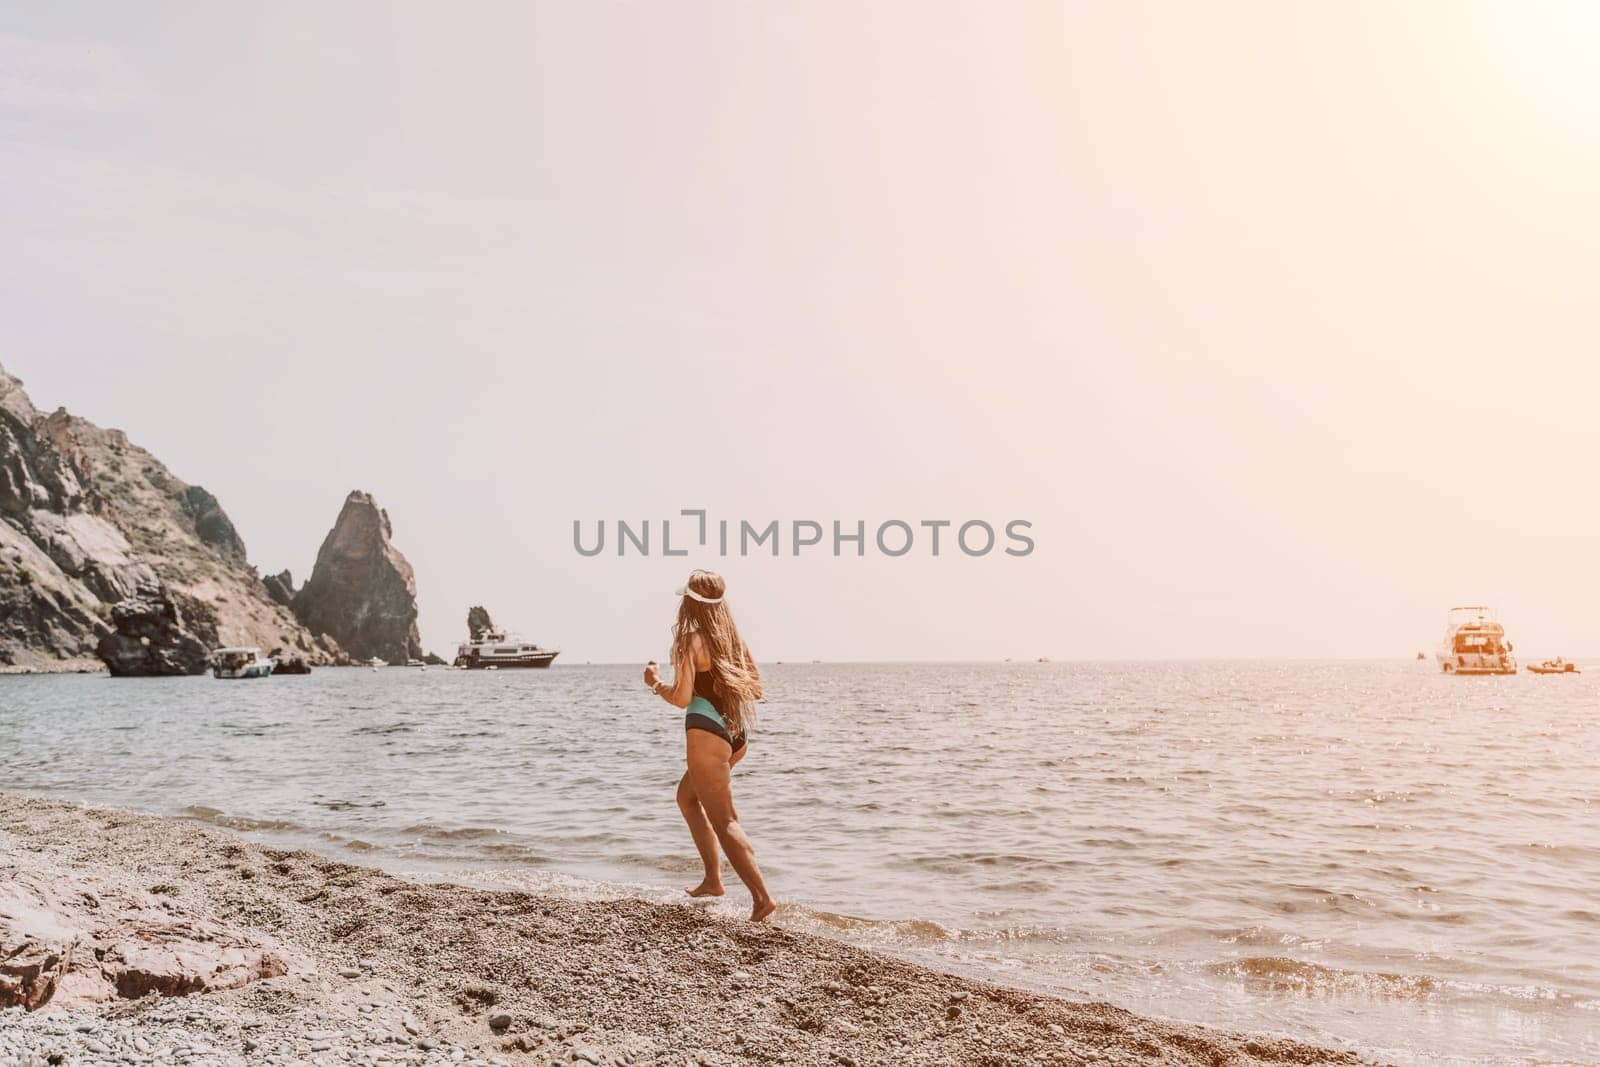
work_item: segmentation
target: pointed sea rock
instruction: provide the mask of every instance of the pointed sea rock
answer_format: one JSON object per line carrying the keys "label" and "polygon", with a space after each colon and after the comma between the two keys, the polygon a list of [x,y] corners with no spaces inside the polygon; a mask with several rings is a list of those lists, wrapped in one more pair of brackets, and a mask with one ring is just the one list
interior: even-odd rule
{"label": "pointed sea rock", "polygon": [[412,566],[391,542],[392,529],[389,517],[369,492],[351,491],[336,522],[322,544],[311,577],[294,596],[293,609],[299,621],[313,632],[330,636],[352,657],[359,660],[378,658],[396,664],[423,657],[417,622],[416,585]]}

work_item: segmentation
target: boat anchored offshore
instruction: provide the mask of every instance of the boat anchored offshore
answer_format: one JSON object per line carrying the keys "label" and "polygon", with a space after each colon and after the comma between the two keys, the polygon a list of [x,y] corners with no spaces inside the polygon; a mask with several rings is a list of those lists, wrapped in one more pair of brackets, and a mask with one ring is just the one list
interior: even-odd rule
{"label": "boat anchored offshore", "polygon": [[1531,672],[1538,674],[1552,674],[1581,673],[1575,663],[1567,661],[1560,657],[1554,659],[1546,660],[1538,664],[1530,664],[1527,669]]}
{"label": "boat anchored offshore", "polygon": [[1494,617],[1490,608],[1483,606],[1452,607],[1447,614],[1445,633],[1437,658],[1444,673],[1463,675],[1507,675],[1517,673],[1517,663],[1512,656],[1513,646],[1506,638],[1504,628]]}
{"label": "boat anchored offshore", "polygon": [[559,650],[547,649],[500,629],[488,628],[474,633],[469,641],[459,644],[453,666],[469,669],[541,668],[548,668],[559,654]]}
{"label": "boat anchored offshore", "polygon": [[271,676],[274,664],[271,659],[262,654],[258,647],[230,647],[217,649],[211,653],[211,661],[214,677],[220,679],[263,678]]}

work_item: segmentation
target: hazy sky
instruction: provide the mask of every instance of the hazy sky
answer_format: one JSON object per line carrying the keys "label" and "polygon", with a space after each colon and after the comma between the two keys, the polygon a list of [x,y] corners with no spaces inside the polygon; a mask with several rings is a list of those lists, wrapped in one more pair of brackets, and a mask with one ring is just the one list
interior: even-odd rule
{"label": "hazy sky", "polygon": [[[302,581],[348,489],[376,492],[418,574],[425,644],[446,653],[473,603],[578,661],[659,657],[682,574],[696,562],[728,573],[736,615],[762,659],[1402,656],[1433,647],[1450,604],[1497,603],[1524,654],[1600,652],[1596,460],[1600,457],[1600,6],[1587,3],[918,3],[92,4],[40,0],[0,12],[0,358],[35,398],[120,428],[223,501],[263,571],[289,566]],[[1029,557],[579,558],[570,523],[667,517],[686,506],[734,519],[1031,519],[1038,549]]]}

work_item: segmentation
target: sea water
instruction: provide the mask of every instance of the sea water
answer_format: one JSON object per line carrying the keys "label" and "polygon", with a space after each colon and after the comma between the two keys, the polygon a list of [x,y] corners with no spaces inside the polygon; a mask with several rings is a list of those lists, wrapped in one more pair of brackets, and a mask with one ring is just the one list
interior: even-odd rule
{"label": "sea water", "polygon": [[[1454,679],[1423,663],[773,664],[748,755],[735,772],[735,801],[788,923],[999,983],[1114,1003],[1144,1014],[1305,1039],[1397,1062],[1600,1061],[1600,674]],[[698,861],[672,799],[684,749],[681,713],[645,692],[635,666],[557,666],[549,671],[335,670],[257,681],[49,676],[0,677],[0,785],[64,798],[205,820],[261,839],[420,876],[594,896],[630,894],[668,901],[699,878]],[[748,906],[731,871],[724,911]]]}

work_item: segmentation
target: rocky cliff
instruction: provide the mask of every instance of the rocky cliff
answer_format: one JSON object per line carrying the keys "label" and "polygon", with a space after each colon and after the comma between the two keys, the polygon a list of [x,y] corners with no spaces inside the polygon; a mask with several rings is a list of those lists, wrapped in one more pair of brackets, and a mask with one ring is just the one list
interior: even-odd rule
{"label": "rocky cliff", "polygon": [[377,658],[396,664],[423,657],[417,624],[416,583],[411,565],[391,542],[392,530],[389,518],[370,493],[353,490],[346,499],[336,523],[322,543],[310,579],[293,597],[293,610],[300,621],[314,633],[328,635],[352,657],[363,660]]}
{"label": "rocky cliff", "polygon": [[[247,557],[244,543],[213,494],[187,484],[119,430],[105,429],[61,410],[45,416],[34,408],[18,380],[0,368],[0,665],[44,668],[97,667],[96,650],[102,639],[120,632],[111,606],[130,599],[158,605],[162,632],[174,624],[174,663],[192,664],[192,639],[208,647],[231,644],[299,649],[321,663],[339,655],[336,643],[315,638],[285,606],[274,602]],[[120,628],[136,627],[131,616],[120,620]]]}

